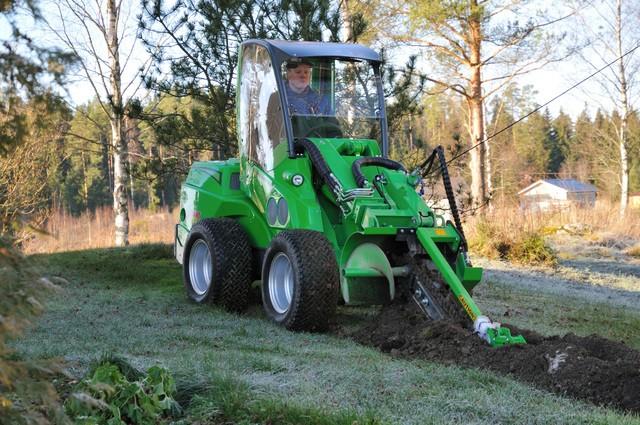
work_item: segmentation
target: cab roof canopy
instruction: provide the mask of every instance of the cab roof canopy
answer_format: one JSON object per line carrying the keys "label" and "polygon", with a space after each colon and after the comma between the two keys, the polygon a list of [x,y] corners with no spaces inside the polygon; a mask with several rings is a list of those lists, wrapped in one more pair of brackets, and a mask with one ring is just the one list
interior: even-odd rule
{"label": "cab roof canopy", "polygon": [[361,45],[349,43],[318,42],[308,41],[261,40],[252,39],[243,42],[243,45],[252,44],[259,44],[267,48],[271,53],[274,59],[280,62],[283,62],[291,58],[329,57],[334,58],[357,59],[366,60],[376,62],[381,62],[380,54],[369,48]]}

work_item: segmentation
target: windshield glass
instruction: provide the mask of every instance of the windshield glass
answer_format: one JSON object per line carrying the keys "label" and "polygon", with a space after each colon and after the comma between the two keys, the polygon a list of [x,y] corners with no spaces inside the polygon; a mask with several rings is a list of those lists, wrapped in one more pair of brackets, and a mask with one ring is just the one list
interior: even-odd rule
{"label": "windshield glass", "polygon": [[294,137],[298,138],[311,137],[337,137],[367,139],[376,139],[380,144],[380,112],[378,90],[374,68],[370,62],[324,58],[295,58],[283,64],[283,74],[286,102],[292,122]]}

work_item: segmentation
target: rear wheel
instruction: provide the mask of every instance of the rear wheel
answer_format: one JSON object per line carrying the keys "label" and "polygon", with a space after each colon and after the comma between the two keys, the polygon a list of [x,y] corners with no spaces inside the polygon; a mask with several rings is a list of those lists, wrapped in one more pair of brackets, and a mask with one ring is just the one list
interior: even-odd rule
{"label": "rear wheel", "polygon": [[265,255],[262,271],[262,295],[265,312],[271,320],[291,330],[306,331],[325,331],[334,319],[337,301],[339,280],[338,267],[333,249],[327,239],[319,232],[303,230],[282,231],[273,239]]}
{"label": "rear wheel", "polygon": [[222,306],[227,310],[239,312],[247,307],[252,276],[252,267],[251,248],[246,234],[242,228],[235,220],[228,218],[203,219],[193,226],[190,232],[184,252],[183,271],[184,284],[188,297],[197,303],[211,303]]}

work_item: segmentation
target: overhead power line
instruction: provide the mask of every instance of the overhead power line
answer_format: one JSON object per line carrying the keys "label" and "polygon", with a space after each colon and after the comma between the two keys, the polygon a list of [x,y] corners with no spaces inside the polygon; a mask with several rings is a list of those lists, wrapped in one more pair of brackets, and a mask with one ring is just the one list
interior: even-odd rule
{"label": "overhead power line", "polygon": [[608,63],[591,74],[554,97],[517,120],[496,132],[492,134],[492,135],[477,143],[471,147],[456,155],[446,162],[448,164],[463,156],[479,146],[487,142],[501,133],[507,130],[528,117],[551,103],[588,80],[606,69],[618,61],[623,59],[626,56],[632,53],[640,47],[640,43],[636,46],[612,61]]}

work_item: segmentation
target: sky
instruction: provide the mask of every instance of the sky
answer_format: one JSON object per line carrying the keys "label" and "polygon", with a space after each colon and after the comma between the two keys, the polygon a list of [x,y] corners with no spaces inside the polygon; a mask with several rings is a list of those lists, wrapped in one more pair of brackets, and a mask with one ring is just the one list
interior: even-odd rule
{"label": "sky", "polygon": [[[88,103],[95,98],[97,89],[102,99],[106,98],[105,87],[109,86],[108,75],[103,79],[99,77],[100,67],[104,70],[107,65],[107,47],[105,39],[95,26],[87,19],[82,20],[65,10],[64,5],[68,0],[41,0],[38,5],[41,14],[46,21],[35,21],[26,14],[19,15],[18,21],[22,30],[27,27],[27,32],[40,46],[61,48],[68,51],[72,48],[78,49],[78,53],[89,59],[83,61],[87,68],[79,66],[71,72],[64,96],[72,107]],[[122,0],[119,30],[121,68],[123,72],[122,85],[124,98],[143,97],[145,93],[141,86],[139,69],[149,63],[149,56],[136,36],[137,24],[136,16],[139,12],[139,0]],[[106,10],[104,0],[74,0],[74,3],[83,3],[87,4],[91,14],[97,16],[98,5],[102,6],[103,14]],[[89,46],[89,38],[99,61],[94,59],[81,50],[81,46]],[[0,27],[0,40],[6,37],[6,28]],[[93,76],[94,85],[90,84],[86,77],[87,73]]]}
{"label": "sky", "polygon": [[[550,65],[540,70],[535,71],[516,81],[520,85],[531,84],[537,92],[535,102],[541,105],[593,72],[575,57],[563,62]],[[126,64],[124,85],[132,82],[126,94],[140,96],[144,94],[138,86],[138,69],[145,64],[148,56],[139,42],[136,42],[135,31],[137,25],[136,16],[139,5],[138,1],[124,0],[125,7],[122,14],[122,22],[125,26],[124,38],[125,52],[133,52],[130,59]],[[561,110],[575,118],[587,107],[592,115],[598,107],[610,110],[611,104],[592,94],[601,91],[593,79],[564,95],[547,106],[554,117]],[[89,83],[85,81],[82,74],[68,88],[68,97],[71,104],[77,106],[88,102],[95,96],[94,91]],[[31,32],[36,40],[41,40],[43,44],[60,45],[60,41],[41,24],[34,25],[25,17],[23,25],[32,25]],[[57,3],[46,0],[40,3],[42,14],[50,21],[53,27],[60,29]],[[71,36],[79,43],[86,37],[81,26],[77,22],[69,27]],[[594,28],[598,27],[597,15],[590,13],[581,24]],[[97,48],[103,57],[107,57],[103,43],[97,42]],[[395,57],[407,57],[401,49]],[[6,36],[2,28],[0,28],[0,38]],[[429,73],[429,65],[424,65],[424,72]],[[93,63],[88,66],[94,70],[97,64]],[[96,40],[100,39],[94,31],[93,36]],[[580,25],[580,22],[574,21],[573,25]],[[98,84],[98,91],[104,91]]]}

